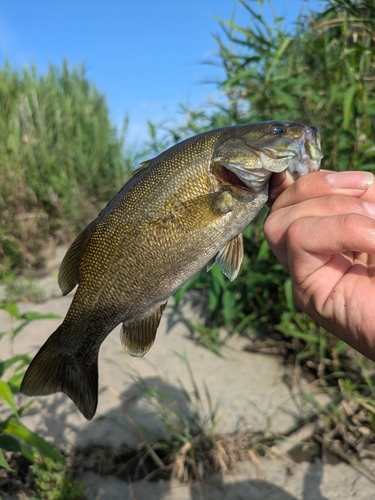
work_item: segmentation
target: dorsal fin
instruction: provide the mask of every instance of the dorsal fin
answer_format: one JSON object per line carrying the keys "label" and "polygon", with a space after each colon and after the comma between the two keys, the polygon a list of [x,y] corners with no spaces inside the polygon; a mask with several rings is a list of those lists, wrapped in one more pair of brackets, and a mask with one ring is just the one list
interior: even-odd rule
{"label": "dorsal fin", "polygon": [[79,266],[86,244],[87,239],[91,231],[91,223],[87,228],[82,231],[73,242],[69,248],[62,262],[59,270],[58,281],[60,288],[62,291],[63,295],[67,295],[79,282]]}
{"label": "dorsal fin", "polygon": [[153,159],[149,159],[151,160],[147,160],[141,163],[139,167],[133,171],[132,175],[133,177],[136,176],[147,169],[150,165],[152,163]]}
{"label": "dorsal fin", "polygon": [[120,334],[121,342],[123,347],[130,355],[138,357],[145,355],[153,345],[158,327],[164,310],[166,306],[167,302],[160,304],[156,309],[154,309],[146,316],[141,319],[137,319],[132,322],[123,324]]}

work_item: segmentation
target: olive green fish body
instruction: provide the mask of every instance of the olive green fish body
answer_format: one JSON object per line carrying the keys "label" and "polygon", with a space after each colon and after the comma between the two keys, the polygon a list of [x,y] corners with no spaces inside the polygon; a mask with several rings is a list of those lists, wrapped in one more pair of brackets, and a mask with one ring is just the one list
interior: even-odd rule
{"label": "olive green fish body", "polygon": [[169,297],[204,266],[210,266],[215,259],[224,273],[232,280],[238,274],[243,254],[242,233],[268,200],[268,181],[273,172],[280,172],[288,168],[295,177],[319,168],[321,154],[317,129],[292,122],[265,122],[224,128],[204,133],[180,143],[143,165],[86,229],[73,242],[61,265],[59,283],[64,294],[68,293],[78,284],[78,288],[63,323],[46,342],[30,365],[20,390],[27,395],[44,395],[62,391],[68,394],[87,418],[93,418],[97,404],[98,373],[97,362],[99,347],[109,333],[119,324],[123,324],[121,335],[123,346],[132,356],[144,355],[152,345],[164,308]]}

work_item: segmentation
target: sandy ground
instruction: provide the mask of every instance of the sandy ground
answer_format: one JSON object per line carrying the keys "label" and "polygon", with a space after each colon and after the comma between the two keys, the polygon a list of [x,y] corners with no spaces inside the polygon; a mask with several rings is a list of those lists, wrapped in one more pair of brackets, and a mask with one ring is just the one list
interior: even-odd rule
{"label": "sandy ground", "polygon": [[[192,341],[187,321],[197,321],[202,311],[202,296],[192,295],[174,310],[172,298],[163,316],[155,344],[145,358],[131,358],[122,350],[117,329],[104,341],[100,352],[99,367],[100,379],[98,412],[90,423],[83,418],[69,398],[62,394],[35,399],[35,403],[22,420],[26,425],[64,449],[95,444],[118,446],[123,442],[135,447],[142,440],[165,436],[165,428],[155,414],[155,410],[140,391],[137,382],[138,376],[149,385],[162,391],[180,403],[182,410],[188,411],[181,390],[181,385],[190,392],[192,387],[186,364],[180,355],[187,357],[204,400],[203,381],[207,386],[213,401],[218,401],[220,418],[217,431],[228,433],[245,430],[283,432],[290,428],[306,408],[302,391],[311,391],[306,381],[297,376],[295,384],[283,382],[293,380],[292,368],[283,366],[277,357],[243,352],[244,341],[237,337],[231,340],[223,351],[224,357],[219,357]],[[273,500],[301,499],[308,500],[335,499],[375,499],[375,486],[355,469],[344,463],[333,465],[325,461],[295,463],[286,454],[272,458],[261,458],[259,464],[240,463],[238,473],[207,483],[184,485],[171,481],[125,483],[117,478],[105,478],[92,473],[84,473],[78,478],[86,482],[89,499],[186,500],[262,499]],[[62,320],[41,320],[30,323],[15,340],[14,352],[34,355]],[[72,297],[72,296],[52,298],[42,304],[20,303],[21,311],[53,312],[63,317],[67,312]],[[50,296],[56,294],[56,272],[39,280]],[[0,352],[3,359],[9,355],[9,341],[5,337],[0,343]],[[8,328],[8,316],[0,310],[0,332]],[[325,396],[314,394],[323,405]],[[375,472],[375,461],[366,463]]]}

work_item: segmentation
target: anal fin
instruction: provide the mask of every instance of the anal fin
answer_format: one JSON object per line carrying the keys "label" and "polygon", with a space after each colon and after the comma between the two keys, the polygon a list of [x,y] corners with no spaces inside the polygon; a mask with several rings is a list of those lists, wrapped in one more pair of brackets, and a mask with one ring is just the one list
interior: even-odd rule
{"label": "anal fin", "polygon": [[160,305],[155,309],[154,309],[147,315],[128,323],[123,323],[123,324],[120,334],[121,342],[123,347],[131,356],[140,357],[145,355],[153,345],[155,339],[158,326],[159,326],[162,315],[168,301]]}
{"label": "anal fin", "polygon": [[218,265],[221,270],[227,277],[232,282],[237,276],[241,266],[243,258],[244,251],[243,250],[243,241],[242,232],[228,242],[222,250],[218,253],[216,257],[216,261]]}

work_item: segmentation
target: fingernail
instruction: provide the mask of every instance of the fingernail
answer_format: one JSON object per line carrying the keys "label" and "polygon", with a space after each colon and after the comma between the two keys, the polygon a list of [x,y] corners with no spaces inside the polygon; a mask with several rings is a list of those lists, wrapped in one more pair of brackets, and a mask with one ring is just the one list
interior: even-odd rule
{"label": "fingernail", "polygon": [[363,206],[368,213],[373,217],[375,217],[375,203],[367,202],[363,202]]}
{"label": "fingernail", "polygon": [[349,189],[367,189],[373,184],[374,180],[374,176],[371,172],[348,171],[346,172],[334,172],[327,175],[327,180],[334,188]]}

